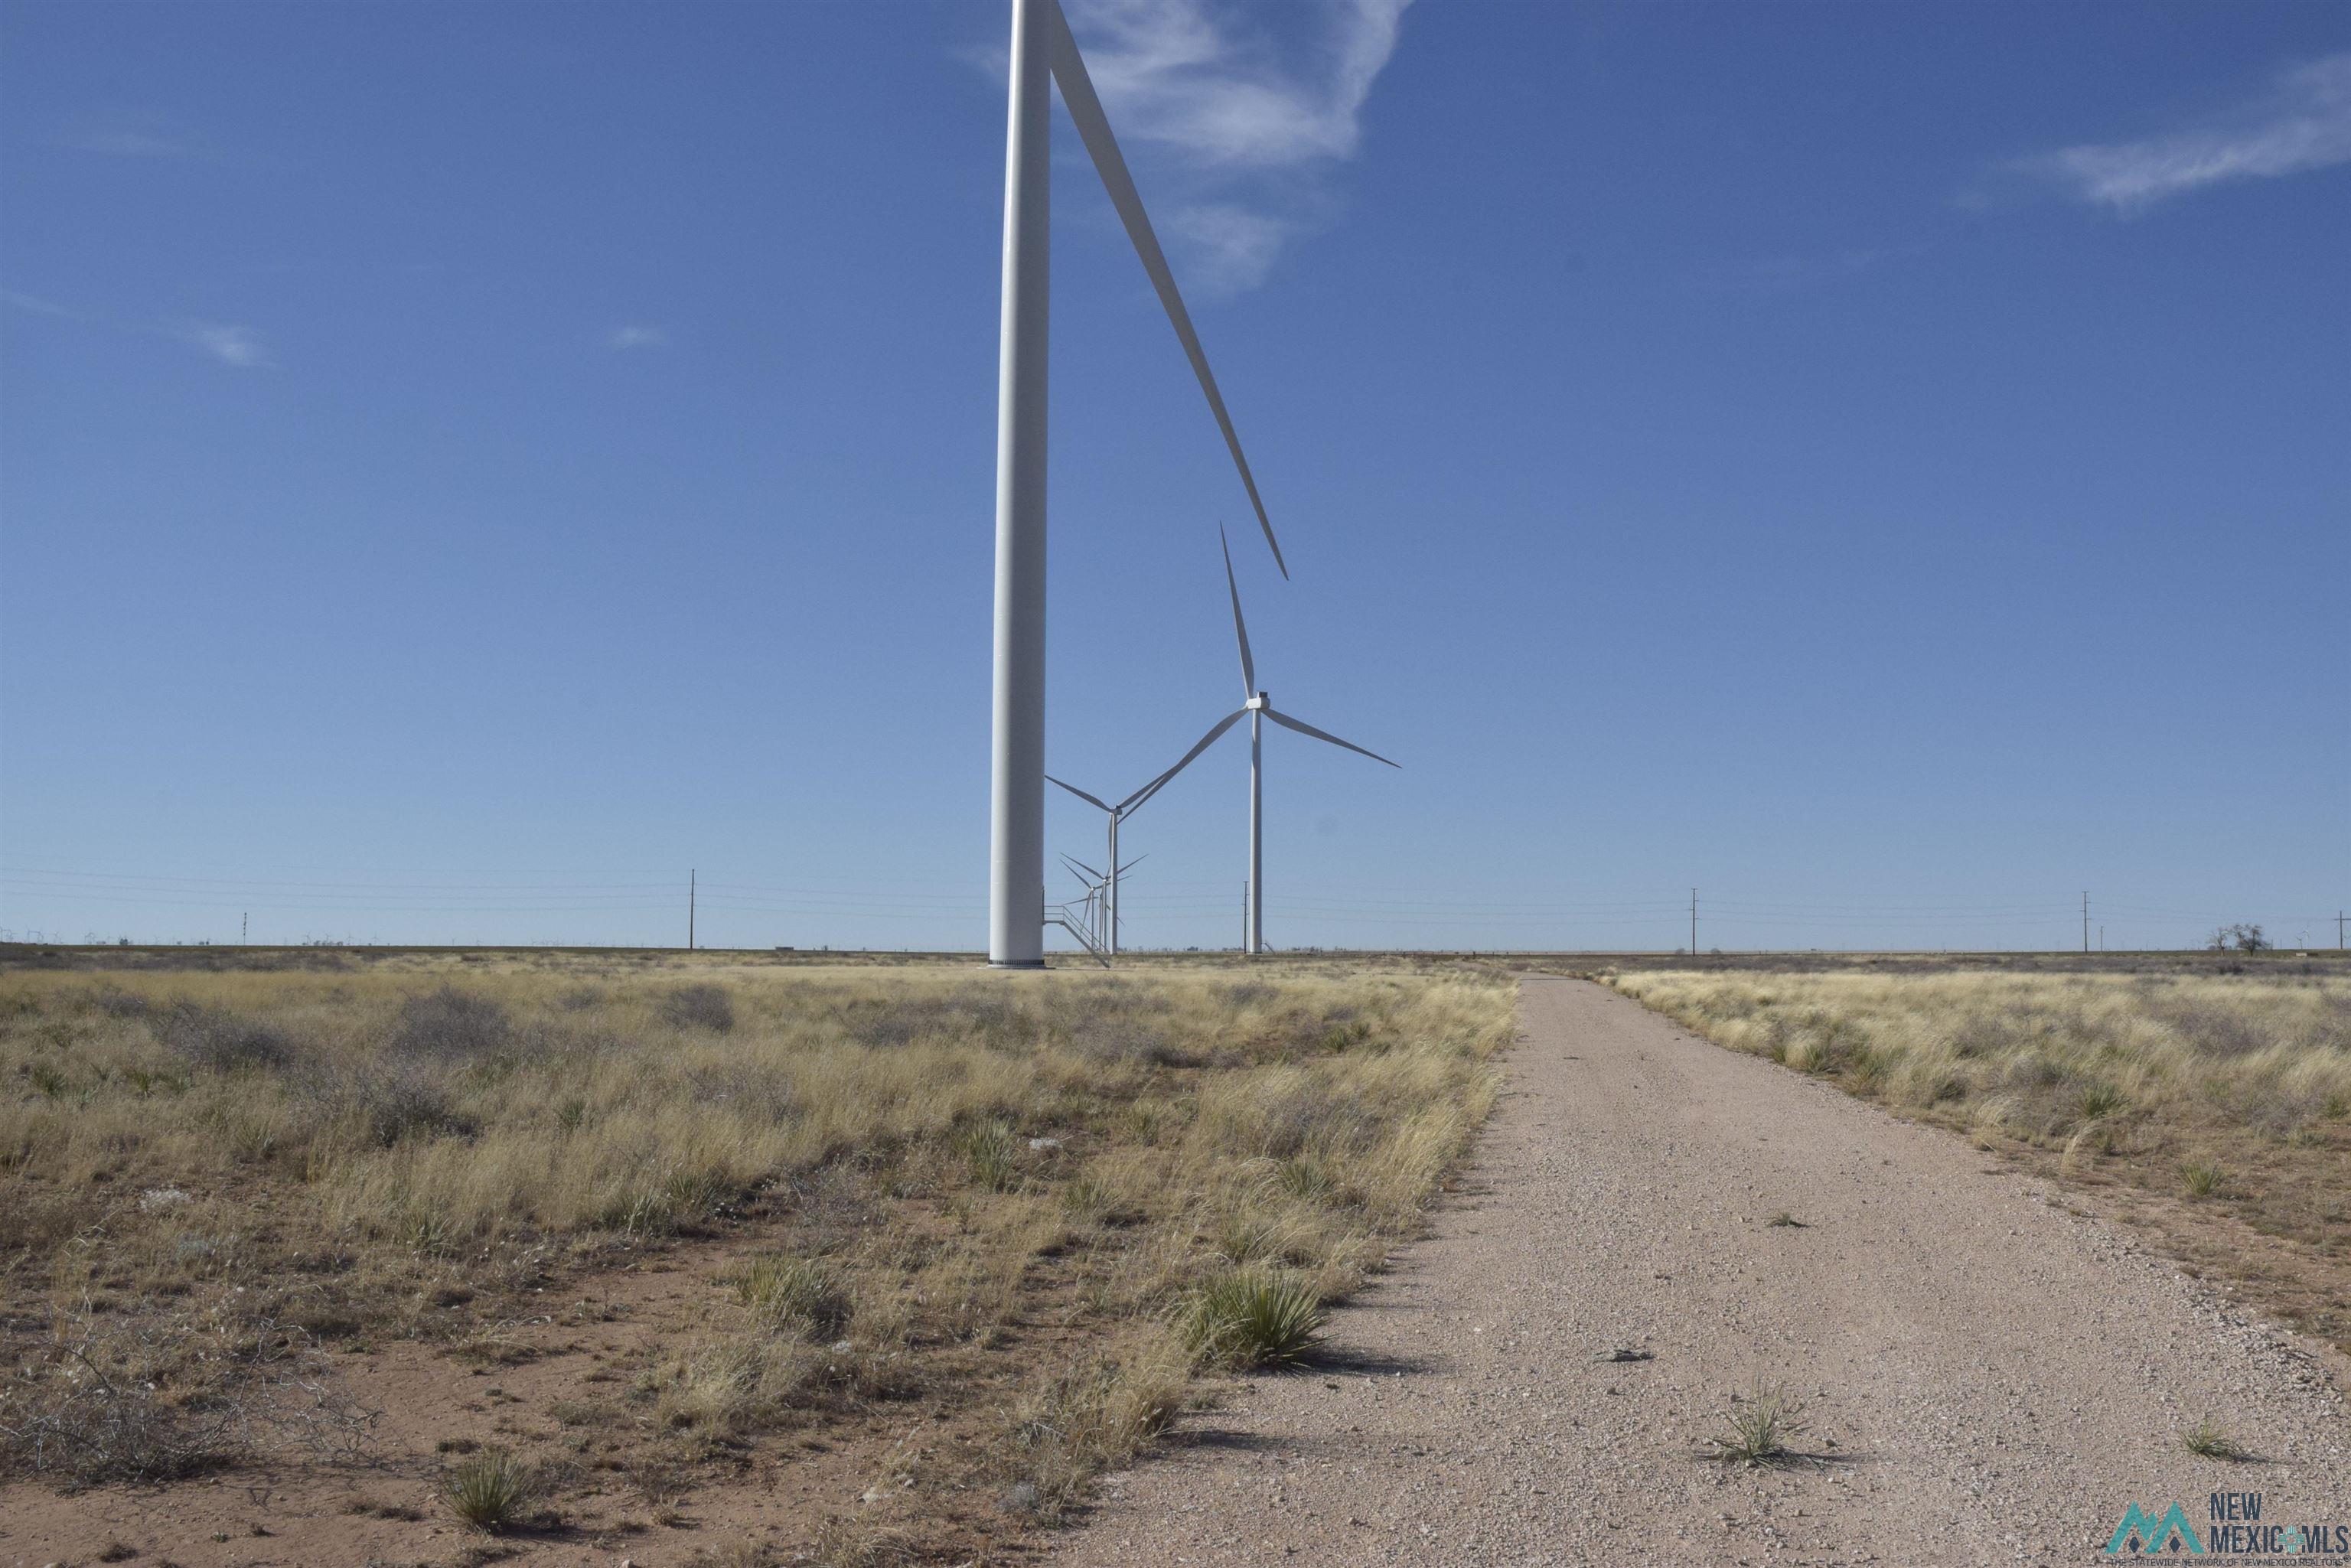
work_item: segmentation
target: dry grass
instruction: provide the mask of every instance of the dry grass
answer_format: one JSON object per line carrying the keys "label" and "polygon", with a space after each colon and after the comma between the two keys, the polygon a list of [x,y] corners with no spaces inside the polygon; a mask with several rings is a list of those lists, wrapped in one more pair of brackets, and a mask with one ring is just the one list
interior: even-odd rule
{"label": "dry grass", "polygon": [[1048,1378],[1023,1400],[1013,1432],[1019,1475],[1005,1495],[1009,1505],[1048,1521],[1058,1521],[1082,1496],[1093,1475],[1129,1462],[1181,1407],[1186,1398],[1193,1364],[1162,1335],[1138,1334],[1117,1352],[1082,1355]]}
{"label": "dry grass", "polygon": [[[2244,1224],[2280,1240],[2320,1273],[2294,1287],[2283,1269],[2270,1304],[2351,1349],[2351,1324],[2323,1279],[2351,1271],[2351,974],[2289,971],[2032,974],[1912,967],[1900,972],[1658,971],[1610,976],[1615,988],[1725,1045],[1821,1076],[1901,1112],[1968,1130],[1982,1145],[2047,1159],[2061,1177],[2195,1200],[2214,1224]],[[2210,1251],[2224,1260],[2242,1255],[2215,1232]]]}
{"label": "dry grass", "polygon": [[[975,976],[959,965],[841,969],[744,963],[488,962],[421,956],[364,967],[15,973],[0,977],[0,1257],[14,1321],[162,1324],[198,1315],[232,1338],[262,1322],[339,1347],[421,1340],[478,1364],[507,1358],[503,1327],[575,1281],[654,1251],[708,1270],[707,1301],[682,1333],[612,1379],[622,1421],[590,1420],[577,1451],[693,1478],[766,1433],[824,1433],[911,1400],[990,1416],[1002,1437],[954,1465],[911,1458],[881,1482],[858,1527],[922,1535],[941,1500],[981,1487],[1032,1518],[1058,1518],[1101,1467],[1124,1461],[1179,1407],[1195,1368],[1238,1355],[1185,1335],[1185,1309],[1219,1281],[1277,1276],[1311,1315],[1352,1289],[1418,1218],[1492,1102],[1490,1057],[1512,1034],[1509,985],[1465,975],[1283,970]],[[178,1433],[237,1401],[235,1364],[187,1343],[151,1367]],[[7,1343],[21,1390],[41,1381],[52,1336]],[[5,1443],[0,1461],[21,1471],[36,1463],[21,1443]],[[167,1457],[139,1473],[193,1469]]]}

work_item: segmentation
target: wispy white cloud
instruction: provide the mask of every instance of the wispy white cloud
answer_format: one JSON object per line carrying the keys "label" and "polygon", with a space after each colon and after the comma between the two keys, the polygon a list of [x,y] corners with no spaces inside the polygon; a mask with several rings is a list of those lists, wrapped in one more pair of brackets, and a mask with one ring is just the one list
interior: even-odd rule
{"label": "wispy white cloud", "polygon": [[275,362],[256,330],[246,325],[190,320],[162,320],[123,317],[103,309],[86,309],[14,290],[0,289],[0,304],[37,315],[87,324],[109,331],[140,337],[161,337],[186,345],[227,366],[240,369],[274,368]]}
{"label": "wispy white cloud", "polygon": [[2323,57],[2285,70],[2264,95],[2205,126],[2129,141],[2072,146],[2023,161],[2015,166],[2022,172],[2057,183],[2083,201],[2131,214],[2174,196],[2223,183],[2276,177],[2351,162],[2351,51]]}
{"label": "wispy white cloud", "polygon": [[13,290],[0,289],[0,303],[32,313],[66,319],[80,319],[81,313],[68,307],[47,299]]}
{"label": "wispy white cloud", "polygon": [[668,345],[671,340],[666,330],[658,327],[640,325],[622,325],[612,329],[604,340],[609,348],[619,350],[663,347]]}
{"label": "wispy white cloud", "polygon": [[207,160],[216,155],[204,141],[151,114],[82,121],[56,137],[56,145],[73,151],[122,158],[177,160]]}
{"label": "wispy white cloud", "polygon": [[1280,42],[1263,26],[1269,12],[1228,0],[1064,0],[1092,77],[1123,143],[1163,149],[1177,186],[1161,224],[1191,250],[1191,270],[1211,288],[1234,291],[1261,283],[1288,241],[1312,225],[1309,215],[1331,204],[1316,182],[1331,166],[1354,156],[1361,142],[1363,106],[1397,44],[1400,19],[1410,0],[1321,0],[1310,9],[1275,8],[1272,16],[1314,18],[1310,38]]}
{"label": "wispy white cloud", "polygon": [[1268,276],[1281,249],[1300,226],[1293,219],[1268,214],[1237,204],[1201,202],[1177,207],[1167,226],[1194,250],[1196,273],[1210,288],[1229,293],[1255,286]]}
{"label": "wispy white cloud", "polygon": [[1324,35],[1306,62],[1285,64],[1270,40],[1243,19],[1242,7],[1206,0],[1071,0],[1066,8],[1086,54],[1090,73],[1125,137],[1161,142],[1209,162],[1274,167],[1353,156],[1360,140],[1360,110],[1395,46],[1400,17],[1409,0],[1324,0]]}
{"label": "wispy white cloud", "polygon": [[242,325],[191,322],[171,329],[171,334],[226,365],[237,368],[266,368],[273,363],[261,341],[252,329]]}

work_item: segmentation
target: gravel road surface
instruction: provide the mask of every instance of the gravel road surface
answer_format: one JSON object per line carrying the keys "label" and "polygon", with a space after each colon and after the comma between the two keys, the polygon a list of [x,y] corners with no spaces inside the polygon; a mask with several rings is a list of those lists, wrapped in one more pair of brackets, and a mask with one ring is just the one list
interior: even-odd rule
{"label": "gravel road surface", "polygon": [[[1059,1548],[1062,1568],[1165,1563],[1503,1564],[2095,1563],[2131,1503],[2160,1515],[2175,1500],[2201,1531],[2215,1491],[2260,1492],[2262,1520],[2351,1523],[2351,1432],[2339,1356],[2280,1332],[1944,1131],[1908,1124],[1793,1072],[1711,1045],[1596,985],[1538,978],[1525,983],[1510,1089],[1458,1195],[1395,1267],[1333,1317],[1329,1359],[1307,1372],[1239,1382],[1217,1409],[1184,1417],[1164,1453],[1110,1480],[1102,1507]],[[1803,1401],[1802,1464],[1758,1471],[1698,1458],[1732,1395],[1763,1379]],[[2207,1416],[2258,1458],[2242,1463],[2190,1457],[2180,1434]]]}

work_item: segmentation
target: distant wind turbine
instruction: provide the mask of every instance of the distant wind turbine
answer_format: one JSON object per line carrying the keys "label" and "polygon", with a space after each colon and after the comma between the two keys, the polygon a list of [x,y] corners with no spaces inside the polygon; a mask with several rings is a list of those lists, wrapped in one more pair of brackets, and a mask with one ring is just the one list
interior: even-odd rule
{"label": "distant wind turbine", "polygon": [[1013,0],[1001,307],[991,748],[989,959],[995,967],[1036,967],[1044,961],[1044,716],[1050,194],[1050,83],[1057,82],[1070,114],[1198,380],[1279,567],[1288,575],[1251,472],[1194,328],[1057,0]]}
{"label": "distant wind turbine", "polygon": [[1130,810],[1138,807],[1179,773],[1245,715],[1251,720],[1248,904],[1244,952],[1253,955],[1262,952],[1262,854],[1261,724],[1263,719],[1395,768],[1400,764],[1271,708],[1268,693],[1256,689],[1256,676],[1227,541],[1221,523],[1219,528],[1246,699],[1244,706],[1220,720],[1174,766],[1131,799]]}
{"label": "distant wind turbine", "polygon": [[1118,950],[1117,884],[1148,855],[1139,856],[1106,874],[1063,852],[1059,858],[1078,878],[1083,890],[1081,907],[1090,942],[1102,948],[1103,956],[1116,956]]}
{"label": "distant wind turbine", "polygon": [[[1145,856],[1122,865],[1119,860],[1119,833],[1122,823],[1147,797],[1154,786],[1145,786],[1114,806],[1048,773],[1047,780],[1106,813],[1108,865],[1113,868],[1103,882],[1107,911],[1108,953],[1114,957],[1118,950],[1118,885],[1125,872]],[[1076,865],[1070,858],[1064,854],[1063,860]],[[1089,873],[1099,877],[1104,873]]]}
{"label": "distant wind turbine", "polygon": [[[1083,894],[1079,906],[1083,928],[1082,938],[1090,946],[1100,946],[1098,911],[1102,898],[1105,883],[1102,873],[1064,853],[1060,858],[1080,883]],[[1066,903],[1059,906],[1065,916],[1071,912],[1071,905]]]}

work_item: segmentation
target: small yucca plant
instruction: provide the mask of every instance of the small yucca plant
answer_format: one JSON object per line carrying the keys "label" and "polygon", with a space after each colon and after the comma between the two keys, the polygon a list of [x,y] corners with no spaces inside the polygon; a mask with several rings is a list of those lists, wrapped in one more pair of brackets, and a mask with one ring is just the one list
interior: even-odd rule
{"label": "small yucca plant", "polygon": [[1725,1430],[1709,1438],[1708,1457],[1721,1462],[1759,1466],[1772,1465],[1792,1458],[1788,1441],[1801,1429],[1801,1406],[1779,1385],[1759,1382],[1747,1394],[1735,1394],[1724,1416]]}
{"label": "small yucca plant", "polygon": [[1220,1276],[1191,1298],[1179,1324],[1187,1347],[1204,1363],[1235,1368],[1290,1365],[1302,1360],[1318,1342],[1326,1318],[1317,1293],[1304,1281],[1259,1268],[1242,1268]]}
{"label": "small yucca plant", "polygon": [[2246,1451],[2208,1417],[2200,1421],[2182,1435],[2182,1446],[2189,1454],[2201,1458],[2241,1461],[2248,1457]]}
{"label": "small yucca plant", "polygon": [[958,1142],[976,1183],[991,1191],[1007,1191],[1019,1184],[1019,1140],[1008,1124],[992,1120],[967,1129]]}
{"label": "small yucca plant", "polygon": [[489,1448],[475,1453],[454,1467],[444,1484],[444,1495],[452,1511],[465,1524],[494,1534],[519,1523],[536,1494],[535,1478],[529,1467],[505,1448]]}
{"label": "small yucca plant", "polygon": [[2201,1160],[2189,1160],[2180,1166],[2182,1181],[2188,1195],[2199,1197],[2211,1197],[2220,1193],[2226,1180],[2225,1172],[2217,1164]]}
{"label": "small yucca plant", "polygon": [[2126,1108],[2127,1101],[2122,1091],[2115,1086],[2100,1082],[2090,1082],[2082,1087],[2076,1096],[2076,1108],[2079,1117],[2085,1121],[2095,1121],[2115,1115]]}
{"label": "small yucca plant", "polygon": [[778,1330],[812,1342],[836,1339],[853,1313],[853,1302],[849,1291],[831,1269],[817,1261],[769,1254],[756,1258],[737,1282],[740,1301]]}

